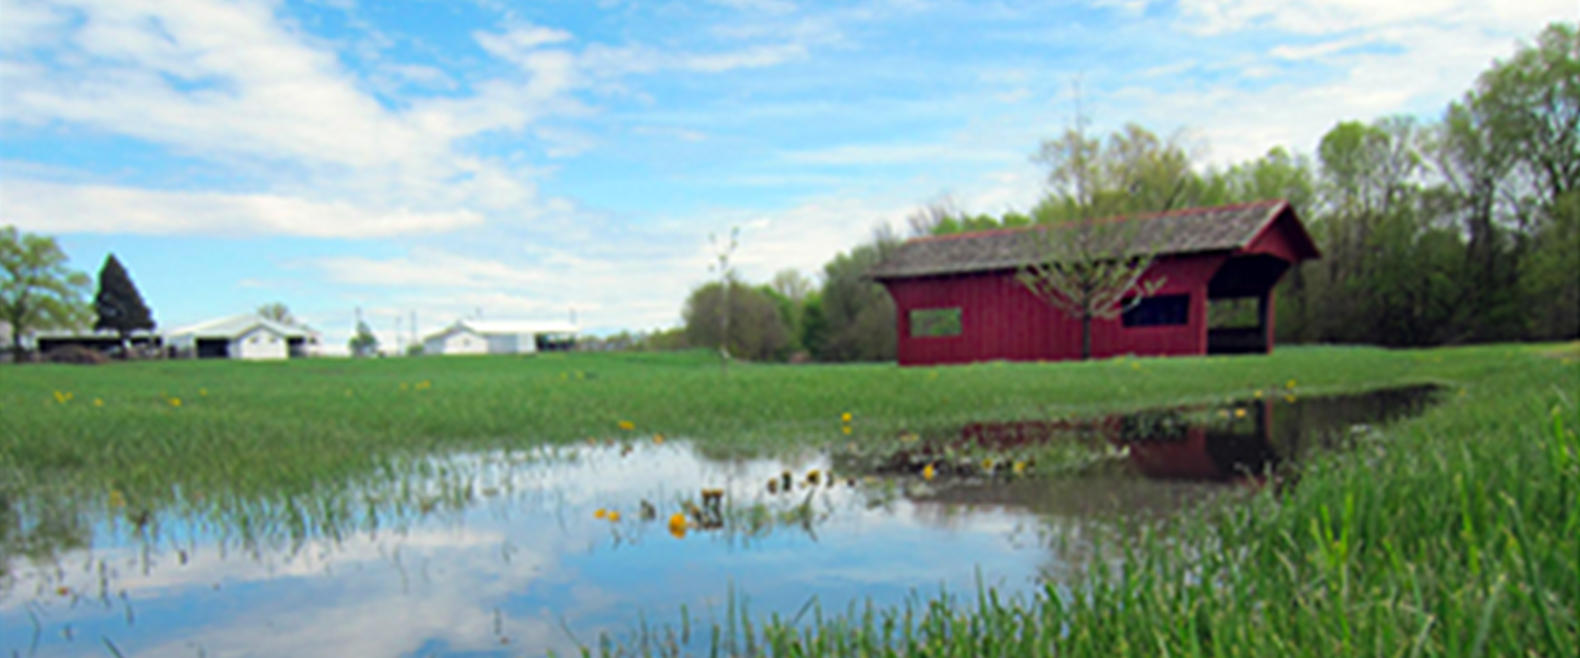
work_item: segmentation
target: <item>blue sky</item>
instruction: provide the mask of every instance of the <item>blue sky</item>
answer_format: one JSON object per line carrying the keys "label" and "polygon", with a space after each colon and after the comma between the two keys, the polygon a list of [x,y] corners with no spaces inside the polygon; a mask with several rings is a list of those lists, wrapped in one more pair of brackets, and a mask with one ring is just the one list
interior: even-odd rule
{"label": "blue sky", "polygon": [[416,313],[422,333],[479,312],[487,319],[564,319],[574,307],[580,325],[595,333],[676,326],[687,291],[709,277],[710,234],[743,228],[736,260],[744,277],[760,281],[787,267],[813,275],[829,258],[943,194],[973,213],[1028,207],[1042,192],[1041,172],[1028,156],[1072,119],[1072,81],[1099,133],[1134,121],[1164,135],[1178,132],[1207,166],[1241,161],[1280,144],[1306,153],[1336,121],[1401,113],[1433,118],[1492,62],[1551,22],[1580,16],[1575,0],[1236,0],[996,2],[724,0],[683,2],[437,1],[0,0],[0,223],[58,236],[77,268],[94,273],[110,251],[126,264],[162,326],[173,327],[281,301],[339,345],[360,307],[386,344],[395,343],[395,320]]}

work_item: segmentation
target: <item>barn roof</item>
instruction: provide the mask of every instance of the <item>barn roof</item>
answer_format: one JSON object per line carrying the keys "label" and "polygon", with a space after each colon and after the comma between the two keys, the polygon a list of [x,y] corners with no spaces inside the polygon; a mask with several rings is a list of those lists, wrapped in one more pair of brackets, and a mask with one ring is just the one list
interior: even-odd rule
{"label": "barn roof", "polygon": [[188,336],[199,338],[235,338],[261,327],[273,333],[290,338],[307,338],[317,333],[309,327],[286,324],[254,314],[245,313],[211,320],[169,331],[167,335],[171,337]]}
{"label": "barn roof", "polygon": [[579,331],[576,325],[561,321],[539,321],[535,322],[519,321],[486,321],[471,319],[459,320],[439,331],[426,336],[425,341],[465,332],[481,336],[557,334],[575,334]]}
{"label": "barn roof", "polygon": [[[1235,250],[1246,247],[1284,213],[1294,214],[1286,200],[1270,200],[1251,203],[1095,220],[1094,224],[1110,223],[1125,226],[1125,230],[1115,234],[1130,242],[1126,251],[1142,253],[1152,246],[1158,256]],[[1036,262],[1042,254],[1041,239],[1049,227],[1039,226],[916,238],[903,243],[891,255],[867,273],[873,279],[889,279],[1014,269]]]}

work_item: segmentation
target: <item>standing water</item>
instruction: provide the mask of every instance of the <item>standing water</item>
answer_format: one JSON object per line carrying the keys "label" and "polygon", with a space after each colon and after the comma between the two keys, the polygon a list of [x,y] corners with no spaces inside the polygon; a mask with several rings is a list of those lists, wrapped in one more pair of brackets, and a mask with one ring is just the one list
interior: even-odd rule
{"label": "standing water", "polygon": [[1083,420],[978,423],[946,431],[903,435],[872,450],[853,446],[758,459],[713,455],[687,442],[651,440],[510,453],[468,454],[413,462],[397,481],[367,486],[341,500],[305,505],[276,502],[241,503],[225,513],[129,512],[114,501],[0,501],[0,653],[10,656],[488,656],[566,654],[609,637],[627,641],[643,633],[705,655],[711,627],[739,614],[796,616],[818,608],[835,613],[853,605],[902,603],[909,596],[995,587],[1007,596],[1080,575],[1080,551],[1069,551],[1068,539],[1090,527],[1169,517],[1206,498],[1276,478],[1313,449],[1337,448],[1374,425],[1423,410],[1433,389],[1420,387],[1349,396],[1257,399]]}

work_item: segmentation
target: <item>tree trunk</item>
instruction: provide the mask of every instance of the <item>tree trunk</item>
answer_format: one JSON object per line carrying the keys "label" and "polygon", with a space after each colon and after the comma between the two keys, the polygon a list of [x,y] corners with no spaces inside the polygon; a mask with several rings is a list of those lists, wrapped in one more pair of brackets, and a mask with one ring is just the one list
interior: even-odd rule
{"label": "tree trunk", "polygon": [[1082,321],[1082,360],[1090,360],[1092,351],[1092,335],[1091,331],[1092,315],[1089,313],[1083,314]]}

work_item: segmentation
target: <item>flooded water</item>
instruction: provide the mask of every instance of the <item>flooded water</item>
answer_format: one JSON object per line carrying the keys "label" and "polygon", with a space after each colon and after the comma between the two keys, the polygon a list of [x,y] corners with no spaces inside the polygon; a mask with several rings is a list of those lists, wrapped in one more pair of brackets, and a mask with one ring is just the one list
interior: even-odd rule
{"label": "flooded water", "polygon": [[[316,532],[291,531],[292,524],[238,530],[241,519],[196,518],[173,512],[139,525],[107,510],[51,543],[43,534],[50,521],[6,525],[0,605],[0,653],[18,656],[499,656],[573,652],[606,634],[628,640],[644,628],[704,655],[711,623],[728,621],[731,609],[790,617],[816,607],[834,613],[868,601],[886,605],[945,589],[970,596],[981,583],[1011,593],[1079,577],[1082,558],[1069,539],[1125,519],[1169,517],[1206,498],[1254,485],[1318,446],[1337,447],[1368,427],[1424,408],[1431,389],[1402,389],[1363,396],[1287,400],[1280,396],[1098,419],[975,424],[944,433],[899,437],[884,454],[836,450],[751,459],[713,456],[681,440],[589,445],[528,453],[458,455],[421,465],[433,478],[366,493],[359,508]],[[1082,459],[1054,464],[1047,447],[1073,445]]]}

